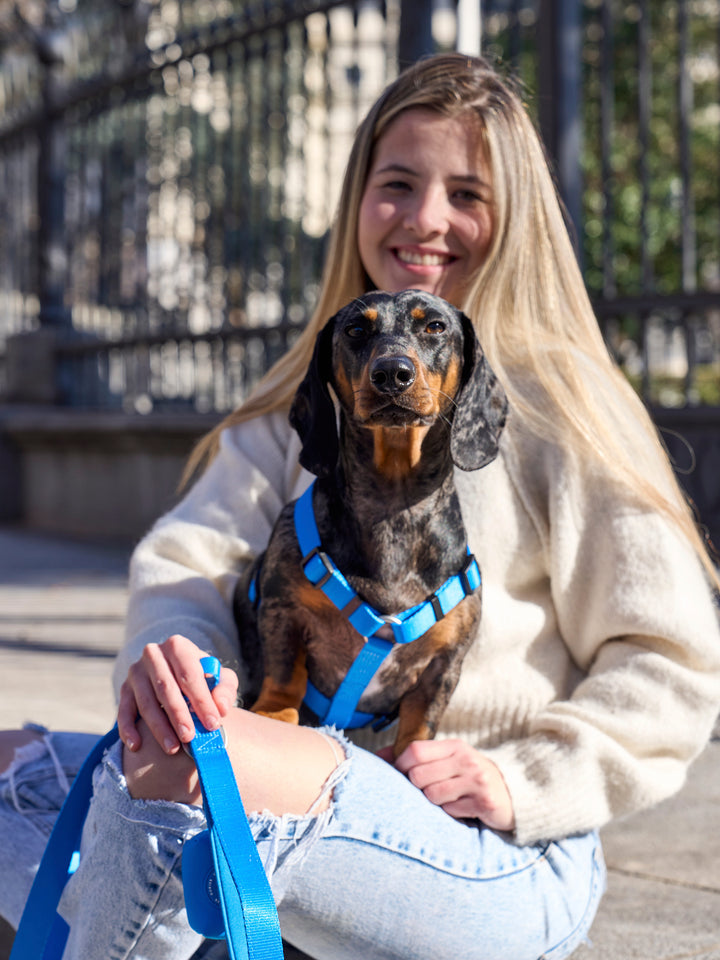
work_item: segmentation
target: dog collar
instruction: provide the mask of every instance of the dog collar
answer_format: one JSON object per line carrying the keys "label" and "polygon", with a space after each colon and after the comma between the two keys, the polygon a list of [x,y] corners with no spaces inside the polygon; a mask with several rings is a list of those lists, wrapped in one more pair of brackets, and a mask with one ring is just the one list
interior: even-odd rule
{"label": "dog collar", "polygon": [[[314,481],[296,502],[294,513],[295,532],[302,555],[302,568],[308,580],[338,608],[366,641],[331,701],[308,682],[307,705],[321,717],[322,722],[344,728],[364,725],[377,719],[374,715],[358,713],[355,708],[367,685],[395,643],[409,643],[421,636],[481,585],[481,577],[477,562],[467,547],[467,558],[460,572],[452,576],[428,599],[400,613],[390,616],[381,614],[360,598],[328,555],[322,551],[312,502]],[[376,634],[389,624],[393,634],[392,641]],[[323,709],[326,703],[330,705],[324,715],[316,708]]]}

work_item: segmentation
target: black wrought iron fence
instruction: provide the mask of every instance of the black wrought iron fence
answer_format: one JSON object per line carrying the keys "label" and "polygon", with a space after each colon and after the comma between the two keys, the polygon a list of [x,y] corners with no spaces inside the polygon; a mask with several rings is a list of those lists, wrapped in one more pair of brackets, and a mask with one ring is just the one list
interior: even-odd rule
{"label": "black wrought iron fence", "polygon": [[[45,330],[44,345],[56,358],[57,379],[44,394],[61,404],[146,412],[166,408],[222,411],[233,407],[303,325],[314,302],[326,238],[349,145],[358,119],[403,60],[431,47],[478,48],[521,78],[556,163],[560,185],[577,231],[579,256],[608,341],[629,375],[651,404],[720,404],[720,73],[718,0],[541,0],[484,0],[477,34],[457,33],[469,0],[359,0],[349,3],[296,0],[54,0],[43,6],[19,1],[0,10],[0,349],[24,331]],[[28,385],[5,382],[6,397]]]}
{"label": "black wrought iron fence", "polygon": [[[41,64],[35,111],[17,121],[10,116],[0,143],[9,229],[1,232],[8,252],[19,234],[35,246],[27,260],[19,250],[5,258],[5,328],[11,331],[44,326],[57,330],[58,400],[67,405],[118,406],[144,413],[170,405],[220,411],[236,404],[302,325],[313,302],[342,163],[359,116],[396,69],[397,11],[391,2],[239,3],[226,17],[207,17],[207,3],[157,3],[138,26],[138,5],[114,8],[103,29],[123,27],[141,43],[139,54],[128,41],[109,62],[95,66],[91,46],[80,49],[71,20],[63,24],[65,43],[78,55],[74,77],[67,60]],[[85,27],[85,9],[97,13],[97,3],[76,7],[77,23]],[[90,19],[89,34],[101,23]],[[25,262],[34,273],[24,277]]]}

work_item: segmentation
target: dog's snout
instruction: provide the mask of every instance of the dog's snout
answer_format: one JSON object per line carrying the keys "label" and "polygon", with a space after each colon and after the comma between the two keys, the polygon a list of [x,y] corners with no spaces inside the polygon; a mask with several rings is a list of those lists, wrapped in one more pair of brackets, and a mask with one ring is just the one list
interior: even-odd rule
{"label": "dog's snout", "polygon": [[372,384],[378,391],[386,393],[398,393],[407,389],[415,382],[416,374],[415,366],[410,358],[404,355],[392,355],[376,358],[371,365],[370,372],[370,379]]}

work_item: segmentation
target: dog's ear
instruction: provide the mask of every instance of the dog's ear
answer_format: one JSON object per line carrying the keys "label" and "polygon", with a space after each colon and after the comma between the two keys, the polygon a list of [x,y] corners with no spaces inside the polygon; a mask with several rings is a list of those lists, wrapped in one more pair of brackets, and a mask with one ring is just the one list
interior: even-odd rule
{"label": "dog's ear", "polygon": [[335,468],[339,454],[339,448],[335,408],[327,386],[332,378],[332,340],[334,325],[334,317],[322,329],[317,336],[311,361],[307,373],[297,389],[289,414],[290,423],[297,432],[302,442],[302,447],[299,459],[305,469],[319,477],[328,476]]}
{"label": "dog's ear", "polygon": [[508,404],[505,392],[486,359],[479,345],[470,318],[460,313],[464,336],[464,354],[463,383],[456,401],[456,408],[452,424],[450,445],[453,462],[461,469],[467,471],[479,469],[494,460],[497,455],[500,437],[507,417]]}

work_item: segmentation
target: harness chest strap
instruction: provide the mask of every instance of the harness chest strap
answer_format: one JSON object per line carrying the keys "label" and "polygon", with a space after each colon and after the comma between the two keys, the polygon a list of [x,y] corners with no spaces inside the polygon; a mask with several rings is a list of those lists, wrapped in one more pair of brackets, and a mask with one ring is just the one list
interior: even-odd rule
{"label": "harness chest strap", "polygon": [[[382,615],[359,597],[330,558],[323,552],[312,505],[314,482],[296,502],[294,514],[295,529],[302,556],[303,571],[312,584],[323,592],[366,640],[364,645],[332,699],[327,698],[308,681],[305,703],[326,723],[343,728],[362,726],[378,719],[374,715],[356,711],[356,706],[368,684],[395,643],[409,643],[421,636],[466,597],[480,587],[481,579],[478,564],[468,548],[466,561],[460,572],[452,576],[427,600],[391,617]],[[375,634],[388,624],[394,633],[392,642]]]}

